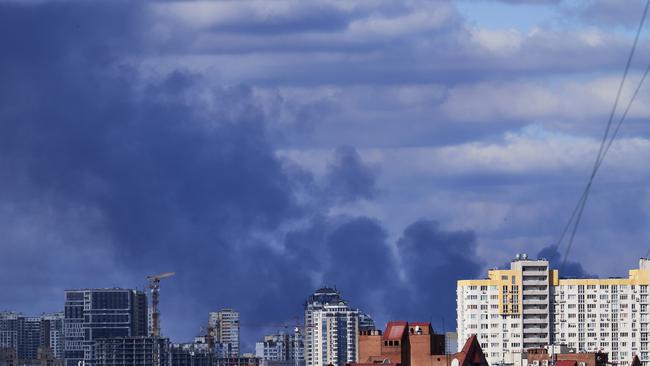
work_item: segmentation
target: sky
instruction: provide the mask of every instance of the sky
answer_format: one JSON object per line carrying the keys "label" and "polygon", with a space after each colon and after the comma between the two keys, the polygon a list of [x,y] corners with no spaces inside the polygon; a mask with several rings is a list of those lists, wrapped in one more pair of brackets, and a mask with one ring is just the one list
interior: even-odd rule
{"label": "sky", "polygon": [[[640,1],[580,0],[416,0],[116,1],[0,1],[0,167],[0,308],[34,314],[63,310],[63,289],[105,287],[144,288],[146,275],[174,270],[176,274],[161,285],[162,332],[174,341],[190,341],[206,322],[208,312],[231,306],[241,312],[243,350],[252,351],[253,341],[301,318],[305,299],[321,285],[336,286],[352,306],[372,315],[381,328],[390,318],[431,322],[438,331],[455,329],[455,280],[485,277],[487,269],[506,265],[518,252],[548,259],[557,268],[566,248],[557,242],[590,172],[644,4]],[[643,87],[597,177],[563,276],[624,276],[650,248],[650,166],[649,89]],[[649,29],[642,34],[622,100],[626,101],[650,58]]]}

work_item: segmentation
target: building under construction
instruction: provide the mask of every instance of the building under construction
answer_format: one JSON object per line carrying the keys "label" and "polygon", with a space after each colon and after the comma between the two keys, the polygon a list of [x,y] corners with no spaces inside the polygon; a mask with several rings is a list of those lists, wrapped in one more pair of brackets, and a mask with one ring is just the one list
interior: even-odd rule
{"label": "building under construction", "polygon": [[153,337],[121,337],[119,338],[109,338],[97,340],[93,347],[94,361],[93,366],[149,366],[153,365],[166,366],[170,366],[171,362],[169,352],[169,340],[165,338]]}

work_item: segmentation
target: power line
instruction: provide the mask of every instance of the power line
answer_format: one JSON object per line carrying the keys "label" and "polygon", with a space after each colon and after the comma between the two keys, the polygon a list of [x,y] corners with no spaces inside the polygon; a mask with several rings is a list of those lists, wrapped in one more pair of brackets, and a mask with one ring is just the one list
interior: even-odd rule
{"label": "power line", "polygon": [[569,220],[562,233],[558,242],[558,246],[562,243],[573,221],[573,226],[563,258],[563,260],[560,270],[563,270],[568,259],[569,254],[587,202],[594,179],[605,157],[618,133],[620,128],[628,113],[630,108],[638,93],[650,69],[649,65],[640,81],[625,110],[610,137],[610,132],[612,124],[621,96],[623,88],[629,72],[630,66],[638,44],[638,41],[646,19],[650,5],[650,0],[646,2],[643,14],[632,45],[616,95],[614,103],[608,119],[606,127],[592,171],[586,186],[572,213]]}

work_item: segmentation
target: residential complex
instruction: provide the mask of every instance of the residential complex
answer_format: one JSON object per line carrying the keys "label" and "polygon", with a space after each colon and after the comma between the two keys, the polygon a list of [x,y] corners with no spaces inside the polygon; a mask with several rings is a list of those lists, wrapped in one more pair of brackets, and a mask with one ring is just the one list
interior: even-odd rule
{"label": "residential complex", "polygon": [[30,317],[14,312],[0,312],[0,348],[11,348],[15,350],[16,358],[24,360],[37,359],[39,348],[46,348],[50,349],[53,356],[60,358],[62,355],[62,325],[63,313],[45,314],[40,316]]}
{"label": "residential complex", "polygon": [[343,300],[339,291],[335,288],[323,287],[310,296],[305,304],[305,361],[307,366],[323,366],[331,364],[337,366],[356,361],[358,356],[357,347],[357,336],[359,329],[359,310],[350,308],[347,302]]}
{"label": "residential complex", "polygon": [[638,355],[644,366],[650,361],[648,335],[648,286],[650,282],[650,260],[641,258],[638,269],[629,270],[629,276],[625,278],[564,279],[559,276],[558,270],[550,269],[548,261],[541,259],[530,259],[525,255],[519,255],[510,263],[510,269],[488,271],[488,279],[470,280],[459,280],[457,284],[457,327],[459,345],[472,335],[476,334],[490,364],[509,363],[524,351],[551,345],[564,345],[575,352],[593,352],[601,350],[609,353],[609,360],[625,366],[630,363],[634,355]]}

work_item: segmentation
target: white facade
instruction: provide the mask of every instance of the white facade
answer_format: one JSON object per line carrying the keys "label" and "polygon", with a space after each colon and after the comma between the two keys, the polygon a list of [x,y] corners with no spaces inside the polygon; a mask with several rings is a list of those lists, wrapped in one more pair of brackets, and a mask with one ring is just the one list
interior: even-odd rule
{"label": "white facade", "polygon": [[507,362],[515,355],[524,350],[552,344],[565,345],[574,351],[604,351],[609,353],[609,360],[622,365],[629,364],[636,353],[645,366],[650,361],[648,335],[648,286],[650,282],[650,261],[641,258],[639,269],[631,270],[628,278],[591,279],[559,279],[556,270],[549,271],[547,260],[530,260],[520,257],[512,262],[510,270],[493,270],[489,272],[489,278],[484,280],[458,280],[457,295],[458,336],[460,345],[472,334],[476,334],[490,364]]}
{"label": "white facade", "polygon": [[341,299],[340,294],[337,290],[329,288],[321,288],[310,297],[305,306],[305,362],[307,366],[343,365],[347,363],[356,362],[358,354],[357,345],[357,336],[359,328],[359,310],[351,309],[345,301]]}

